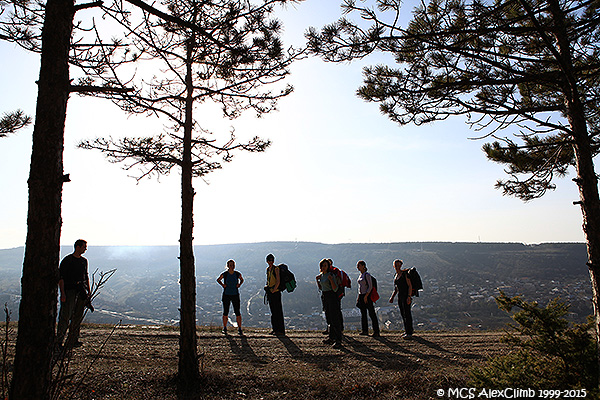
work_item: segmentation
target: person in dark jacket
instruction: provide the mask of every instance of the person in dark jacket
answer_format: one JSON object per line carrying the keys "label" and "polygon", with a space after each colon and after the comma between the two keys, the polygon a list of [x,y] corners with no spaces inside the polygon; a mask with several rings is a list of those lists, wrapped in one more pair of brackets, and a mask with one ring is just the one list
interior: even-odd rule
{"label": "person in dark jacket", "polygon": [[60,311],[57,332],[57,345],[61,347],[68,328],[69,330],[69,336],[67,345],[70,347],[79,347],[83,344],[79,341],[80,325],[83,319],[85,306],[90,300],[90,287],[88,271],[88,262],[86,258],[82,256],[87,249],[87,241],[80,239],[74,243],[74,252],[64,257],[59,266]]}
{"label": "person in dark jacket", "polygon": [[323,295],[323,301],[326,317],[329,323],[329,338],[323,342],[330,345],[337,349],[342,347],[342,316],[340,299],[337,293],[339,283],[335,275],[331,270],[330,260],[322,259],[319,265],[321,273],[318,278],[317,283]]}

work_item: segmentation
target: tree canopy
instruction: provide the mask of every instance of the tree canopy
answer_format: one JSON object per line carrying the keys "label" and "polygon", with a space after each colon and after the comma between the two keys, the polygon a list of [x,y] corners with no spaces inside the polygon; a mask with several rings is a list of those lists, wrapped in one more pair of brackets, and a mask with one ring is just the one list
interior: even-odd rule
{"label": "tree canopy", "polygon": [[[126,112],[167,117],[165,132],[146,137],[104,138],[83,141],[79,147],[102,150],[112,162],[125,162],[127,170],[137,165],[141,171],[138,178],[169,173],[174,166],[182,166],[182,133],[188,123],[195,136],[192,142],[193,176],[202,176],[223,166],[217,157],[226,162],[231,160],[235,150],[262,151],[271,143],[256,137],[245,143],[238,143],[233,131],[227,135],[216,134],[203,127],[202,115],[197,108],[207,102],[220,104],[224,118],[235,119],[246,110],[254,110],[259,117],[275,109],[278,99],[291,93],[292,87],[288,85],[276,85],[288,75],[289,64],[302,55],[302,50],[284,49],[279,36],[281,24],[269,16],[275,5],[283,2],[270,0],[254,5],[241,1],[171,1],[168,6],[171,14],[189,23],[201,25],[210,33],[210,39],[187,28],[179,28],[147,14],[138,25],[125,25],[140,61],[145,61],[156,70],[145,77],[140,74],[124,81],[117,74],[109,78],[98,76],[103,86],[122,87],[132,86],[134,90],[117,94],[97,94],[110,98]],[[119,13],[114,13],[115,20],[120,21]]]}
{"label": "tree canopy", "polygon": [[[437,0],[423,1],[414,9],[411,20],[406,27],[399,25],[401,0],[375,0],[376,9],[358,6],[355,0],[344,0],[345,14],[359,13],[363,21],[356,22],[344,17],[320,30],[312,29],[307,33],[312,51],[331,61],[347,61],[376,52],[391,53],[397,65],[379,65],[364,68],[364,83],[358,90],[358,95],[367,101],[379,102],[382,113],[402,125],[410,123],[421,124],[445,119],[454,116],[466,116],[473,128],[485,131],[481,136],[493,140],[482,148],[490,160],[506,165],[509,178],[495,184],[505,193],[527,201],[540,197],[555,187],[554,178],[564,176],[572,166],[577,175],[574,179],[579,191],[579,200],[573,203],[581,207],[593,298],[598,354],[600,358],[600,199],[594,161],[599,149],[599,134],[600,19],[597,0]],[[500,136],[503,130],[509,131],[507,136]]]}
{"label": "tree canopy", "polygon": [[106,95],[127,112],[162,116],[167,118],[166,132],[152,136],[116,139],[99,138],[81,143],[79,147],[100,150],[113,162],[125,162],[125,168],[140,167],[139,179],[147,176],[168,174],[174,166],[181,170],[182,214],[180,240],[180,286],[181,290],[179,376],[183,382],[194,383],[199,376],[197,350],[196,323],[196,294],[195,267],[192,242],[194,222],[193,214],[194,198],[193,178],[205,175],[222,167],[222,163],[231,161],[234,151],[262,152],[269,146],[270,142],[256,137],[245,143],[238,142],[233,132],[226,134],[210,132],[202,127],[202,115],[198,112],[206,101],[220,104],[224,118],[234,119],[246,110],[252,109],[260,116],[275,109],[278,99],[291,93],[292,88],[288,85],[272,90],[267,89],[271,85],[276,85],[287,76],[289,65],[303,53],[292,49],[285,51],[279,37],[281,24],[270,17],[276,4],[286,2],[279,0],[264,0],[255,4],[242,0],[170,0],[167,5],[171,14],[193,26],[201,25],[209,35],[201,34],[185,25],[175,25],[145,12],[139,25],[130,25],[127,19],[120,18],[121,12],[111,14],[117,21],[122,22],[141,61],[148,62],[153,75],[146,77],[135,76],[124,83],[117,74],[107,80],[103,74],[96,78],[105,81],[105,86],[125,88],[129,84],[135,89]]}
{"label": "tree canopy", "polygon": [[[356,93],[366,101],[379,103],[382,113],[402,125],[412,123],[419,125],[458,115],[466,116],[475,129],[485,130],[481,133],[497,140],[483,147],[490,160],[508,165],[509,180],[497,183],[506,193],[528,201],[555,187],[552,181],[555,176],[564,176],[569,166],[574,164],[573,129],[585,129],[595,155],[598,150],[598,80],[600,75],[597,2],[585,0],[511,0],[497,1],[433,0],[421,3],[414,9],[411,22],[405,27],[399,25],[401,4],[399,0],[376,0],[376,9],[358,6],[354,0],[345,0],[343,7],[346,16],[320,30],[311,29],[308,33],[311,49],[329,61],[345,61],[365,56],[374,52],[384,52],[393,55],[397,65],[377,65],[364,68],[364,83]],[[585,120],[584,126],[572,124],[576,112]],[[500,131],[509,128],[516,136],[500,137]],[[352,13],[359,13],[363,20],[358,22],[350,20]]]}

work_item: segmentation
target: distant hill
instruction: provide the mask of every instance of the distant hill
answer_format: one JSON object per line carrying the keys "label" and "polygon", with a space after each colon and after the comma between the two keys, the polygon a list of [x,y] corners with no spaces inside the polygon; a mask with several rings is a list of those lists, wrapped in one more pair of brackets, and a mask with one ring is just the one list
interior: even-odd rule
{"label": "distant hill", "polygon": [[[513,243],[440,243],[328,244],[305,242],[268,242],[194,247],[196,259],[198,323],[202,325],[218,325],[221,317],[221,289],[215,281],[229,258],[236,260],[237,267],[246,280],[241,292],[244,308],[244,323],[257,327],[265,327],[269,325],[268,308],[263,302],[265,256],[272,252],[276,257],[276,263],[286,263],[296,275],[298,287],[294,293],[284,295],[284,309],[287,326],[302,329],[323,329],[320,301],[314,280],[318,270],[318,262],[323,258],[331,258],[355,280],[358,276],[355,265],[358,260],[365,260],[371,273],[378,278],[380,298],[378,314],[384,326],[390,329],[402,329],[397,307],[386,303],[392,288],[393,272],[392,263],[395,258],[403,259],[406,266],[416,266],[423,279],[425,289],[414,305],[415,321],[421,329],[487,329],[501,327],[509,320],[503,312],[499,312],[493,299],[500,289],[512,295],[521,294],[528,300],[536,300],[543,303],[554,297],[561,297],[571,304],[572,319],[582,322],[591,312],[591,292],[587,267],[585,245],[580,243],[555,243],[532,245]],[[133,247],[129,246],[96,247],[91,244],[86,256],[90,262],[90,272],[118,269],[94,304],[98,311],[88,316],[90,322],[113,322],[121,319],[126,323],[155,324],[176,324],[178,319],[179,296],[178,277],[178,248],[174,246]],[[13,314],[12,318],[17,320],[23,248],[0,250],[0,301],[8,304]],[[343,302],[346,328],[356,327],[358,323],[355,288],[351,288]],[[62,248],[61,257],[73,251],[70,246]]]}

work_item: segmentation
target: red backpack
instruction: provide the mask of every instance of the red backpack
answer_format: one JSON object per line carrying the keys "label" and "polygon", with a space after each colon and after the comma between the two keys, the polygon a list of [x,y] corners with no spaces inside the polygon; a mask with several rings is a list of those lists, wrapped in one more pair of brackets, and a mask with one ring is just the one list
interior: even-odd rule
{"label": "red backpack", "polygon": [[341,270],[337,267],[331,266],[330,270],[336,277],[337,282],[338,286],[338,290],[337,293],[340,298],[345,295],[345,288],[351,288],[351,281],[349,277],[345,271]]}

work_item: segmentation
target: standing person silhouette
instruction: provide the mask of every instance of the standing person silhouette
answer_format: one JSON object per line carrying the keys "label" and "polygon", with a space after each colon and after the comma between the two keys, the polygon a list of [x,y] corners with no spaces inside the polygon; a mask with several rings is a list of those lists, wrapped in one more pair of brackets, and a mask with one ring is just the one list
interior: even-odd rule
{"label": "standing person silhouette", "polygon": [[224,288],[222,297],[223,307],[223,333],[227,335],[227,325],[230,305],[233,305],[235,315],[239,334],[243,335],[242,326],[242,318],[240,308],[240,300],[239,287],[243,284],[244,280],[241,273],[235,270],[235,260],[228,260],[226,264],[227,270],[220,274],[216,281]]}
{"label": "standing person silhouette", "polygon": [[380,337],[380,332],[379,323],[371,296],[371,292],[373,289],[372,277],[367,271],[367,267],[366,262],[361,260],[357,264],[357,268],[360,273],[358,280],[358,291],[357,306],[361,312],[361,335],[368,335],[368,322],[367,313],[371,320],[373,329],[373,337]]}
{"label": "standing person silhouette", "polygon": [[265,287],[266,294],[271,313],[271,320],[272,330],[271,334],[276,335],[285,335],[285,331],[281,292],[279,289],[280,281],[280,271],[279,267],[274,265],[275,258],[273,254],[268,254],[266,257],[266,261],[268,265],[266,270],[267,284]]}
{"label": "standing person silhouette", "polygon": [[342,348],[342,316],[340,299],[337,293],[339,283],[336,278],[335,274],[331,270],[331,265],[328,259],[322,259],[319,265],[321,273],[319,277],[318,284],[323,294],[323,301],[325,310],[326,318],[329,323],[329,338],[323,341],[326,344],[334,345],[332,347],[337,349]]}
{"label": "standing person silhouette", "polygon": [[69,336],[66,345],[70,347],[79,347],[83,344],[79,341],[80,329],[80,325],[83,319],[84,309],[85,305],[89,302],[89,297],[91,292],[90,288],[88,270],[88,262],[86,258],[82,256],[87,251],[87,241],[80,239],[74,243],[74,252],[64,257],[59,266],[59,273],[60,305],[59,319],[57,331],[57,342],[58,346],[62,346],[67,329],[69,329]]}
{"label": "standing person silhouette", "polygon": [[394,297],[398,294],[398,305],[403,321],[405,332],[403,338],[408,339],[412,338],[413,332],[414,332],[412,314],[411,310],[412,304],[412,299],[411,295],[412,291],[412,284],[408,276],[408,269],[402,269],[403,264],[402,260],[396,259],[393,264],[396,272],[394,279],[394,291],[388,302],[393,303]]}

